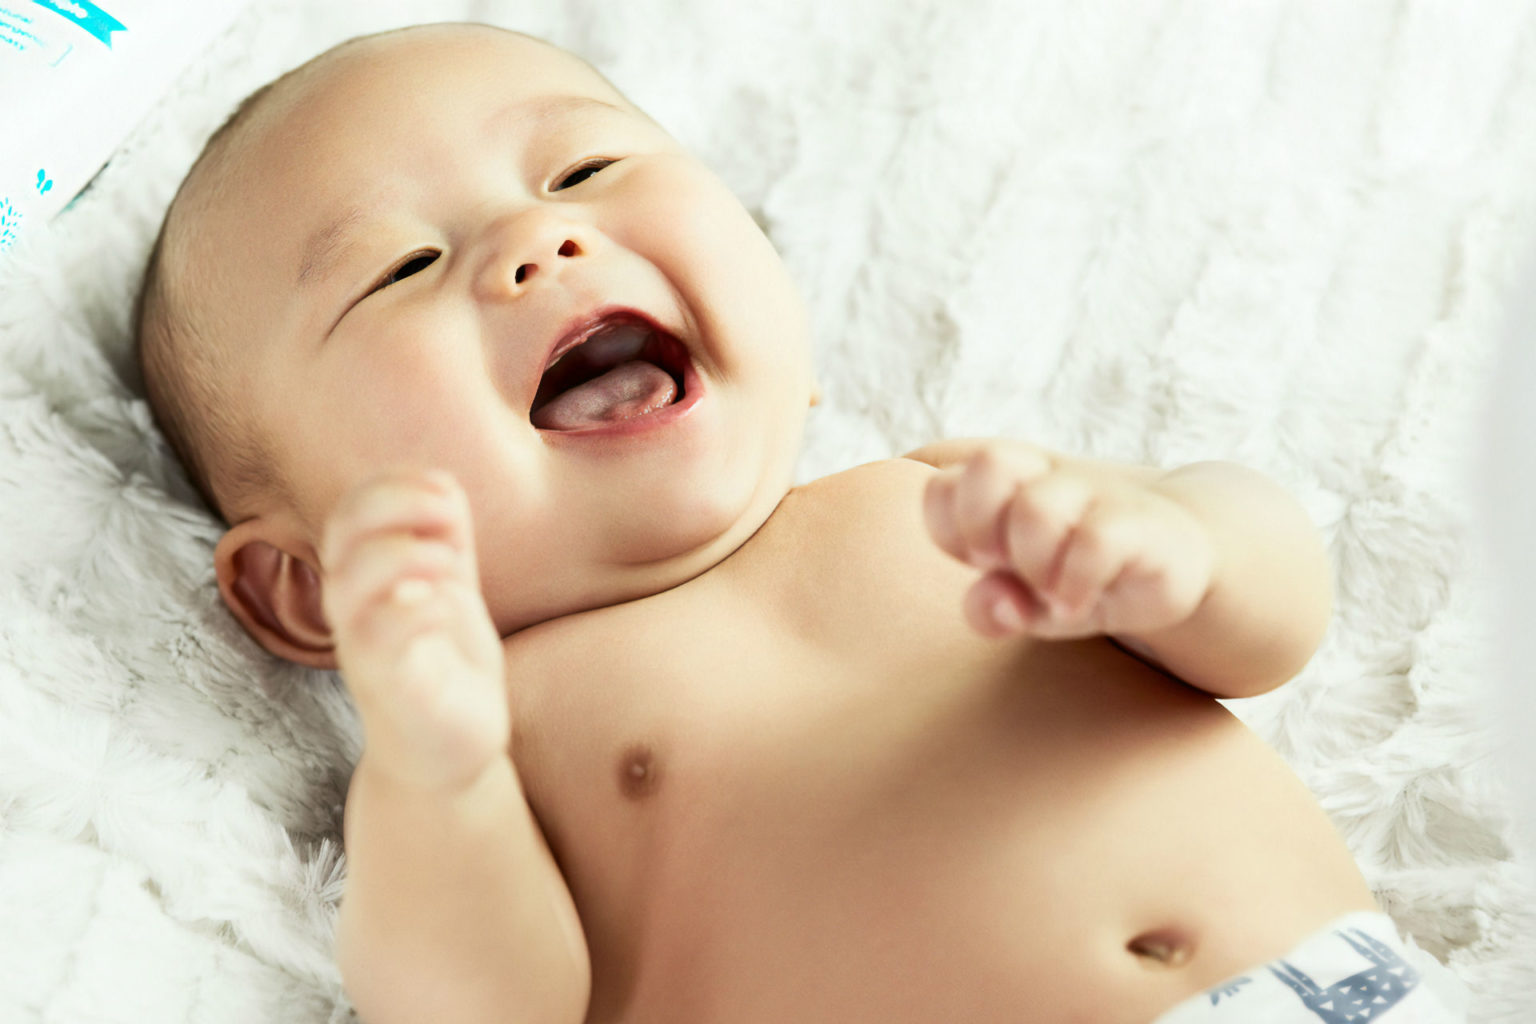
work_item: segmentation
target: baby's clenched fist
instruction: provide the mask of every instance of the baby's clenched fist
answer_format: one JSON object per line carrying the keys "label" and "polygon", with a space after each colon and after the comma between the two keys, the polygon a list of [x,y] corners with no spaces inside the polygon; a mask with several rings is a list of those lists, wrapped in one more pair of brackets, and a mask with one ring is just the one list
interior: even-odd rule
{"label": "baby's clenched fist", "polygon": [[1060,458],[1027,443],[985,442],[931,477],[925,493],[925,517],[931,536],[944,551],[986,573],[966,596],[966,618],[983,634],[997,636],[1024,631],[1051,640],[1106,634],[1136,636],[1174,626],[1188,618],[1205,597],[1214,574],[1215,549],[1207,528],[1186,508],[1133,475],[1106,465]]}
{"label": "baby's clenched fist", "polygon": [[370,480],[345,497],[327,522],[320,553],[323,578],[323,609],[334,634],[338,664],[362,716],[365,738],[364,756],[375,769],[415,786],[450,789],[469,785],[506,749],[510,726],[501,643],[480,593],[469,507],[463,492],[447,473],[398,469]]}

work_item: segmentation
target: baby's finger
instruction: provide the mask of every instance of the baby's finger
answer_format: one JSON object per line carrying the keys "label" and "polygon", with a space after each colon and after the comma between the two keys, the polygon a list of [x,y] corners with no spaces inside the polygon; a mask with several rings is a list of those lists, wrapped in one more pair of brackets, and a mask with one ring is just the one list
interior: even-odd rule
{"label": "baby's finger", "polygon": [[339,632],[355,628],[358,619],[368,616],[376,605],[389,599],[392,591],[405,581],[416,580],[431,584],[447,578],[473,578],[466,570],[464,553],[440,541],[422,540],[410,535],[375,535],[353,548],[341,569],[327,576],[321,598],[328,619]]}
{"label": "baby's finger", "polygon": [[435,471],[394,470],[373,479],[353,491],[340,503],[327,522],[321,546],[321,564],[333,570],[346,560],[353,546],[378,533],[402,532],[462,547],[472,544],[467,501],[458,485],[447,474]]}
{"label": "baby's finger", "polygon": [[1049,598],[1052,592],[1062,548],[1081,519],[1093,496],[1089,483],[1079,478],[1064,474],[1054,474],[1020,488],[1010,504],[1005,522],[1005,537],[1010,566],[1036,593]]}
{"label": "baby's finger", "polygon": [[986,574],[969,589],[963,601],[964,614],[971,626],[984,636],[1000,637],[1033,630],[1049,617],[1049,610],[1029,588],[1023,584],[1010,571],[994,571]]}
{"label": "baby's finger", "polygon": [[983,449],[967,461],[955,486],[953,505],[954,522],[969,563],[981,569],[1007,568],[1008,564],[1004,546],[1004,513],[1011,498],[1019,486],[1019,480],[1002,458],[992,449]]}
{"label": "baby's finger", "polygon": [[410,677],[403,660],[410,647],[423,637],[435,636],[450,647],[462,663],[478,669],[496,666],[500,648],[494,632],[484,628],[484,600],[457,580],[447,579],[434,581],[418,578],[403,579],[369,608],[368,614],[358,618],[350,632],[338,633],[338,660],[349,685],[356,680],[391,686]]}
{"label": "baby's finger", "polygon": [[400,585],[369,607],[368,614],[356,617],[347,629],[338,629],[336,633],[337,660],[343,677],[367,718],[381,711],[389,716],[397,713],[404,678],[400,659],[408,647],[419,637],[449,631],[451,612],[441,598],[442,587],[421,579],[402,580]]}
{"label": "baby's finger", "polygon": [[925,487],[923,504],[925,524],[936,545],[952,556],[963,561],[965,557],[965,550],[954,516],[954,491],[960,475],[959,468],[939,470],[929,478]]}
{"label": "baby's finger", "polygon": [[1050,599],[1064,619],[1076,619],[1096,603],[1132,558],[1144,533],[1144,521],[1136,517],[1106,513],[1101,504],[1087,508],[1061,556],[1050,590]]}

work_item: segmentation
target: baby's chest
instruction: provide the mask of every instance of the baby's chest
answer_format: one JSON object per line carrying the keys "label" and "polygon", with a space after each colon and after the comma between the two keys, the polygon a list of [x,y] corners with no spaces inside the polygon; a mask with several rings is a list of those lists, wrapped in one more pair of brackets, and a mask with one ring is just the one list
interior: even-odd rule
{"label": "baby's chest", "polygon": [[979,574],[942,553],[928,537],[920,513],[926,466],[883,464],[864,479],[832,479],[792,495],[748,547],[700,579],[654,597],[569,620],[543,632],[539,647],[523,651],[515,756],[532,804],[558,853],[618,886],[637,884],[628,872],[696,874],[725,840],[782,824],[814,850],[813,825],[826,841],[845,823],[923,811],[913,801],[950,802],[947,786],[1016,804],[1032,763],[1060,746],[1075,759],[1083,747],[1070,734],[1096,726],[1098,717],[1070,695],[1087,692],[1067,678],[1077,673],[1122,677],[1128,659],[1101,644],[1038,646],[980,636],[963,619],[963,595]]}
{"label": "baby's chest", "polygon": [[977,574],[940,551],[927,536],[920,509],[927,468],[908,463],[866,467],[794,492],[745,548],[697,580],[650,598],[549,624],[510,661],[518,720],[513,752],[532,802],[558,843],[560,833],[611,834],[615,840],[652,827],[687,828],[671,817],[742,791],[746,775],[797,779],[859,749],[872,758],[877,746],[891,748],[895,735],[914,733],[955,701],[978,700],[988,680],[1019,675],[1017,654],[968,628],[960,603]]}
{"label": "baby's chest", "polygon": [[1124,674],[1126,657],[1069,646],[1046,651],[1017,639],[992,639],[975,632],[964,619],[963,599],[980,574],[935,546],[923,522],[922,499],[930,468],[901,460],[855,469],[794,491],[746,547],[694,581],[652,597],[547,625],[513,662],[518,728],[514,751],[531,800],[552,831],[621,833],[757,791],[757,782],[800,786],[833,800],[834,789],[850,800],[863,799],[881,771],[900,771],[929,744],[975,746],[979,735],[1016,745],[1035,729],[1059,727],[1062,670]]}
{"label": "baby's chest", "polygon": [[600,763],[621,795],[639,797],[657,793],[666,761],[704,761],[765,742],[791,747],[824,742],[823,728],[847,732],[853,722],[932,713],[937,705],[1027,671],[1026,645],[983,637],[968,626],[963,615],[964,596],[979,574],[937,548],[922,520],[922,490],[929,468],[901,461],[863,467],[794,491],[756,536],[730,559],[693,581],[659,595],[555,623],[519,655],[511,685],[524,693],[526,753],[561,763],[560,777],[569,778],[574,757],[596,772]]}

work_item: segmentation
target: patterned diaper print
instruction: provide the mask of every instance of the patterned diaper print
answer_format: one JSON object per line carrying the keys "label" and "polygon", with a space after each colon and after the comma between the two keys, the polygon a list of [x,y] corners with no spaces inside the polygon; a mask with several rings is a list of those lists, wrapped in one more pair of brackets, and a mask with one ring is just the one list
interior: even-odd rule
{"label": "patterned diaper print", "polygon": [[1186,1001],[1159,1017],[1155,1024],[1373,1024],[1466,1024],[1466,990],[1456,977],[1426,953],[1401,940],[1392,921],[1385,914],[1364,912],[1348,915],[1308,938],[1284,957],[1233,978]]}

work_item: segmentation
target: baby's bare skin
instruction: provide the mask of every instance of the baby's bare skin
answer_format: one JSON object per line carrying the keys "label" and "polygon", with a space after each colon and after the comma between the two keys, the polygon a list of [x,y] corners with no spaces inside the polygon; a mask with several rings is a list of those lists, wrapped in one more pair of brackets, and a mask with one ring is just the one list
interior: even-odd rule
{"label": "baby's bare skin", "polygon": [[[554,858],[521,874],[516,884],[571,897],[591,971],[587,1020],[644,1022],[869,1021],[1145,1022],[1187,995],[1275,955],[1337,915],[1375,905],[1329,823],[1280,760],[1213,700],[1099,637],[1057,642],[985,635],[965,617],[977,571],[940,549],[923,507],[932,467],[900,459],[857,468],[794,490],[752,539],[714,569],[656,596],[555,620],[517,633],[504,643],[516,779]],[[406,761],[391,750],[363,763],[349,807],[349,849],[367,851],[368,779]],[[348,983],[365,1000],[372,965],[356,964]],[[338,607],[343,668],[366,651],[352,646]],[[367,681],[349,673],[372,737]],[[354,854],[353,886],[368,885],[367,853]],[[564,921],[536,928],[546,956]],[[339,579],[328,593],[346,603]]]}
{"label": "baby's bare skin", "polygon": [[[1273,484],[1233,467],[1107,467],[1013,442],[951,442],[790,488],[813,382],[808,331],[793,281],[757,223],[710,170],[586,65],[553,47],[482,26],[432,26],[360,41],[315,62],[270,95],[178,198],[163,237],[171,317],[257,428],[277,486],[238,482],[219,462],[251,451],[205,451],[228,530],[214,551],[221,595],[245,628],[272,653],[317,668],[341,668],[366,733],[346,812],[348,879],[337,934],[344,983],[365,1021],[676,1024],[972,1022],[1142,1024],[1186,995],[1281,952],[1333,917],[1373,905],[1343,846],[1300,783],[1212,698],[1261,692],[1296,674],[1316,646],[1329,608],[1326,560],[1311,524]],[[592,340],[611,346],[589,383],[559,367]]]}

